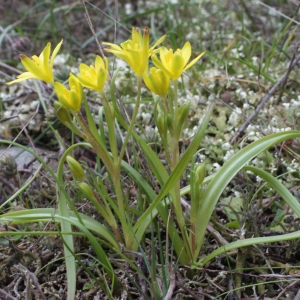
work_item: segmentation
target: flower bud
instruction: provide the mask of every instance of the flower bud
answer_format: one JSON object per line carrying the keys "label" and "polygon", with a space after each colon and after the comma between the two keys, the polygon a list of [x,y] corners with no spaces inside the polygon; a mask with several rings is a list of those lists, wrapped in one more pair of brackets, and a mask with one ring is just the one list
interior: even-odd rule
{"label": "flower bud", "polygon": [[85,193],[88,198],[94,198],[94,194],[90,186],[85,182],[81,182],[79,183],[78,184],[79,188]]}
{"label": "flower bud", "polygon": [[167,93],[169,88],[170,82],[170,77],[161,70],[156,68],[152,67],[149,73],[145,73],[143,77],[145,83],[149,90],[156,94],[160,96],[165,96]]}
{"label": "flower bud", "polygon": [[85,178],[85,174],[84,171],[79,162],[72,157],[71,156],[67,156],[66,160],[67,160],[68,165],[73,175],[76,179],[83,180]]}
{"label": "flower bud", "polygon": [[58,82],[54,82],[54,85],[55,91],[60,102],[65,108],[69,109],[73,112],[76,112],[80,110],[83,94],[82,87],[75,75],[71,74],[70,75],[69,80],[69,84],[70,90],[65,87],[62,83]]}
{"label": "flower bud", "polygon": [[72,122],[72,119],[70,113],[60,102],[56,101],[55,100],[54,105],[55,111],[57,116],[60,121],[64,123],[68,123]]}
{"label": "flower bud", "polygon": [[180,106],[177,112],[178,127],[181,128],[186,120],[189,114],[190,105],[190,101],[188,101],[186,102]]}
{"label": "flower bud", "polygon": [[168,128],[169,132],[172,132],[174,128],[173,127],[173,123],[172,116],[169,114],[167,114],[166,116],[166,120],[167,130]]}
{"label": "flower bud", "polygon": [[202,184],[205,178],[206,170],[204,165],[202,164],[198,164],[196,168],[195,172],[197,176],[198,183],[201,184]]}
{"label": "flower bud", "polygon": [[157,126],[159,134],[162,136],[164,136],[165,132],[165,119],[163,115],[159,114],[157,118],[156,126]]}

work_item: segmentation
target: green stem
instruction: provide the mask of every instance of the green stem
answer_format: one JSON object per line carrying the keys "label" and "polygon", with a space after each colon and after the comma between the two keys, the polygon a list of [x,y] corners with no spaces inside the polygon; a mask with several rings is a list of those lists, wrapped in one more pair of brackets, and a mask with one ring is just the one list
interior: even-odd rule
{"label": "green stem", "polygon": [[143,77],[138,77],[138,87],[136,104],[134,109],[131,121],[129,127],[127,131],[127,135],[126,136],[120,152],[119,159],[119,165],[120,165],[126,149],[128,141],[131,135],[138,111],[139,109],[141,97],[142,78]]}
{"label": "green stem", "polygon": [[106,97],[104,93],[101,93],[105,115],[106,121],[108,128],[108,135],[110,147],[113,158],[114,161],[118,159],[118,152],[116,140],[115,127],[115,118],[112,110]]}
{"label": "green stem", "polygon": [[177,80],[173,80],[174,90],[174,98],[173,103],[174,109],[174,113],[173,118],[174,116],[174,122],[176,122],[177,115],[178,103],[178,82]]}
{"label": "green stem", "polygon": [[119,213],[119,217],[121,224],[124,236],[125,245],[127,250],[131,250],[133,246],[134,242],[134,238],[131,231],[128,223],[126,220],[126,212],[124,203],[124,199],[122,189],[122,187],[120,175],[120,168],[116,169],[120,166],[114,166],[116,167],[115,173],[113,177],[113,182],[117,199]]}
{"label": "green stem", "polygon": [[162,101],[158,100],[155,100],[161,102],[156,104],[156,111],[157,111],[159,107],[161,109],[157,112],[157,116],[156,123],[158,122],[158,117],[162,117],[163,123],[164,124],[160,124],[165,128],[160,131],[163,147],[168,165],[171,166],[172,164],[170,149],[169,145],[168,132],[166,121],[167,114],[168,115],[170,115],[170,105],[167,96],[162,96]]}
{"label": "green stem", "polygon": [[97,153],[103,162],[105,166],[110,174],[114,174],[114,168],[113,163],[110,157],[105,152],[101,145],[99,144],[90,130],[89,127],[80,112],[78,112],[75,116],[75,117],[77,121],[80,125],[86,137],[87,142],[89,142],[92,146],[92,147]]}
{"label": "green stem", "polygon": [[[180,193],[180,180],[178,180],[174,186],[170,195],[171,195],[175,212],[176,218],[183,238],[185,249],[185,254],[188,258],[189,262],[192,258],[190,251],[189,240],[186,231],[186,226],[181,204]],[[173,130],[170,131],[171,139],[171,143],[172,163],[170,167],[173,172],[179,162],[179,143],[180,133],[178,132],[177,123],[178,99],[178,80],[173,81],[174,86],[173,109],[172,108],[173,116],[172,114],[173,126]]]}
{"label": "green stem", "polygon": [[121,164],[130,136],[131,138],[133,128],[139,108],[141,97],[142,78],[140,77],[138,80],[138,87],[136,104],[134,109],[132,118],[129,125],[126,136],[123,143],[119,156],[118,161],[114,160],[114,168],[115,172],[112,175],[114,185],[117,198],[118,208],[119,208],[121,217],[120,218],[124,235],[126,249],[132,249],[134,242],[134,237],[126,221],[126,212],[124,204],[124,200],[122,190],[121,180],[120,176],[121,172]]}

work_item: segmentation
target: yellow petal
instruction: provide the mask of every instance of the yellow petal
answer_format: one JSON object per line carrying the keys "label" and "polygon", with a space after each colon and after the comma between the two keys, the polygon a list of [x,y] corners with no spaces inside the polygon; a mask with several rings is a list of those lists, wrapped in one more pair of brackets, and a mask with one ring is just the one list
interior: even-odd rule
{"label": "yellow petal", "polygon": [[167,56],[169,52],[173,53],[171,49],[169,50],[165,47],[161,47],[160,50],[160,57],[161,61],[166,63],[167,62],[166,59],[168,56]]}
{"label": "yellow petal", "polygon": [[170,82],[170,78],[162,71],[159,69],[151,68],[149,74],[145,74],[143,77],[146,85],[149,89],[149,90],[158,95],[163,96],[167,94],[169,87]]}
{"label": "yellow petal", "polygon": [[181,75],[182,74],[185,63],[184,62],[184,58],[178,53],[176,51],[171,61],[170,70],[170,71],[172,74],[171,78],[174,80],[177,80]]}
{"label": "yellow petal", "polygon": [[143,78],[145,83],[149,90],[156,94],[157,94],[156,91],[155,83],[154,78],[150,75],[152,74],[148,75],[150,74],[144,74]]}
{"label": "yellow petal", "polygon": [[186,42],[183,48],[182,49],[182,56],[184,59],[184,64],[185,66],[188,62],[190,58],[191,54],[191,46],[189,42]]}
{"label": "yellow petal", "polygon": [[56,46],[52,54],[50,64],[50,69],[52,70],[54,62],[54,60],[57,54],[60,49],[63,42],[63,38],[60,43]]}
{"label": "yellow petal", "polygon": [[96,71],[97,71],[102,68],[105,68],[103,60],[99,55],[97,55],[95,61],[95,67]]}
{"label": "yellow petal", "polygon": [[87,88],[94,89],[95,89],[95,84],[94,86],[93,81],[91,77],[83,76],[82,77],[79,73],[78,78],[79,80],[82,85],[83,86]]}
{"label": "yellow petal", "polygon": [[29,77],[32,78],[36,78],[42,80],[46,82],[51,83],[53,82],[53,75],[51,71],[48,71],[43,68],[43,66],[40,66],[34,61],[28,57],[24,55],[20,55],[22,65],[23,65],[25,69],[34,75],[35,76]]}
{"label": "yellow petal", "polygon": [[149,53],[150,51],[149,55],[151,55],[155,47],[160,44],[165,40],[166,36],[165,34],[164,36],[160,37],[153,45],[150,49],[150,50]]}
{"label": "yellow petal", "polygon": [[32,59],[36,64],[40,66],[41,64],[42,66],[41,60],[38,56],[34,55],[33,54]]}
{"label": "yellow petal", "polygon": [[40,63],[42,64],[41,67],[46,71],[50,70],[49,69],[49,61],[51,49],[51,43],[47,43],[47,45],[42,52],[39,57],[40,59]]}
{"label": "yellow petal", "polygon": [[69,100],[68,104],[69,102],[69,107],[66,107],[73,111],[77,112],[80,109],[81,105],[81,98],[75,90],[70,90],[70,96]]}
{"label": "yellow petal", "polygon": [[20,55],[22,65],[23,65],[26,70],[33,74],[37,76],[40,74],[41,70],[41,69],[36,62],[31,59],[25,55],[20,54],[22,55]]}
{"label": "yellow petal", "polygon": [[164,92],[163,94],[167,94],[167,93],[169,89],[170,81],[170,77],[166,75],[163,71],[159,70],[158,71],[161,83],[162,88],[163,86]]}
{"label": "yellow petal", "polygon": [[108,46],[110,46],[110,49],[103,49],[106,51],[112,49],[112,50],[123,51],[123,49],[119,46],[111,43],[105,42],[101,43]]}
{"label": "yellow petal", "polygon": [[[79,84],[77,77],[72,73],[70,73],[69,80],[69,85],[71,89],[76,89],[77,91]],[[74,87],[76,88],[73,88]]]}
{"label": "yellow petal", "polygon": [[136,44],[140,43],[139,42],[139,38],[140,30],[137,28],[133,27],[132,30],[132,42]]}
{"label": "yellow petal", "polygon": [[15,83],[23,81],[29,79],[37,79],[39,78],[30,72],[25,72],[23,73],[16,77],[18,78],[14,80],[7,83],[5,84],[10,85],[11,85]]}
{"label": "yellow petal", "polygon": [[195,64],[205,53],[204,51],[203,53],[202,53],[190,62],[183,70],[184,72],[186,70]]}
{"label": "yellow petal", "polygon": [[108,72],[105,70],[101,71],[100,71],[98,75],[97,82],[97,90],[100,92],[102,92],[106,81],[107,80]]}
{"label": "yellow petal", "polygon": [[54,82],[54,86],[55,92],[58,98],[62,97],[60,96],[64,94],[64,90],[66,89],[65,87],[62,83],[58,82]]}
{"label": "yellow petal", "polygon": [[90,71],[90,67],[83,63],[82,62],[79,66],[79,69],[80,73],[89,73]]}
{"label": "yellow petal", "polygon": [[122,50],[122,51],[110,49],[104,49],[105,51],[113,54],[117,57],[118,57],[125,60],[126,56],[125,52]]}
{"label": "yellow petal", "polygon": [[148,62],[149,53],[148,55],[149,48],[149,42],[150,38],[149,29],[150,28],[146,27],[145,26],[144,33],[142,41],[143,43],[141,49],[142,47],[142,51],[143,59],[147,61]]}
{"label": "yellow petal", "polygon": [[160,69],[164,72],[169,76],[171,77],[172,75],[168,69],[166,68],[165,67],[155,54],[154,53],[151,57],[153,63],[156,67]]}

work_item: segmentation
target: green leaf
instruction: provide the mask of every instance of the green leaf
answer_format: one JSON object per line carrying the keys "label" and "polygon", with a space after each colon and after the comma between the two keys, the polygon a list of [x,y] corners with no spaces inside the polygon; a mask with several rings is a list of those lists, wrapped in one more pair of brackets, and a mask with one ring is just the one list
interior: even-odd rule
{"label": "green leaf", "polygon": [[271,187],[276,191],[291,208],[298,217],[299,219],[300,217],[300,204],[297,200],[283,184],[276,178],[270,174],[263,170],[252,166],[247,166],[242,169],[250,171],[254,173],[264,179],[268,184]]}
{"label": "green leaf", "polygon": [[263,244],[275,242],[285,241],[289,240],[298,239],[300,238],[300,231],[297,231],[292,233],[274,236],[267,237],[249,238],[251,239],[240,240],[227,244],[217,249],[211,253],[206,257],[205,258],[200,260],[197,264],[197,266],[203,266],[217,256],[230,251],[236,249],[253,245],[259,244]]}
{"label": "green leaf", "polygon": [[[46,222],[53,221],[53,218],[58,217],[59,213],[55,209],[51,208],[38,208],[36,209],[24,210],[11,212],[1,215],[0,214],[0,218],[1,222],[9,222],[13,224],[17,224],[39,222]],[[79,212],[79,215],[82,221],[84,226],[89,230],[93,231],[101,236],[110,243],[114,251],[119,252],[120,250],[119,245],[114,235],[108,228],[92,218]],[[70,218],[73,222],[79,221],[75,213],[69,210]]]}
{"label": "green leaf", "polygon": [[256,74],[259,74],[269,81],[274,84],[276,84],[276,80],[275,80],[270,76],[266,73],[262,71],[262,70],[255,66],[253,64],[246,61],[240,58],[236,58],[232,57],[233,58],[230,58],[226,61],[232,60],[236,60],[252,69]]}
{"label": "green leaf", "polygon": [[217,202],[224,189],[236,174],[253,158],[263,151],[283,141],[295,138],[300,136],[300,131],[288,131],[277,133],[264,137],[254,142],[241,150],[228,160],[219,170],[209,183],[203,195],[201,208],[198,214],[197,223],[196,240],[198,244],[195,254],[199,253],[201,247],[204,240],[206,229]]}

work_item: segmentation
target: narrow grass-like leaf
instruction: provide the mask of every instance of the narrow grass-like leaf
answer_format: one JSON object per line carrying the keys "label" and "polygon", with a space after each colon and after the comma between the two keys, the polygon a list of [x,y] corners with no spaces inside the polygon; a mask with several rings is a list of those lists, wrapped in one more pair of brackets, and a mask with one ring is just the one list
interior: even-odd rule
{"label": "narrow grass-like leaf", "polygon": [[296,231],[296,232],[280,235],[275,236],[263,237],[251,238],[243,240],[239,240],[225,245],[217,249],[208,255],[203,259],[202,259],[196,264],[199,266],[203,266],[217,256],[232,250],[240,248],[258,244],[263,244],[275,242],[285,241],[289,240],[298,239],[300,238],[300,231]]}
{"label": "narrow grass-like leaf", "polygon": [[240,63],[244,64],[253,70],[257,75],[259,74],[269,81],[274,84],[276,83],[276,80],[275,80],[269,75],[261,70],[257,67],[255,66],[251,63],[245,60],[238,58],[232,58],[234,57],[230,58],[226,61],[233,60],[235,60],[240,62]]}
{"label": "narrow grass-like leaf", "polygon": [[[118,250],[118,245],[112,233],[104,226],[98,222],[89,217],[85,215],[81,214],[82,220],[84,220],[84,225],[81,224],[73,212],[71,212],[68,218],[62,216],[54,209],[50,208],[46,209],[41,208],[39,209],[25,210],[21,211],[11,212],[0,216],[1,222],[10,222],[13,224],[25,223],[42,222],[46,222],[53,221],[61,223],[63,221],[71,225],[71,224],[79,228],[89,240],[98,257],[99,260],[106,270],[111,278],[115,281],[116,279],[114,274],[113,269],[108,260],[107,256],[102,248],[99,244],[96,239],[89,231],[89,229],[93,230],[107,239],[114,245],[114,250]],[[65,253],[66,264],[69,263],[73,263],[72,260],[68,260],[66,254],[71,255],[71,259],[74,256],[69,252],[74,250],[71,246]],[[61,230],[64,236],[64,240],[68,236],[72,236],[72,231],[65,231]],[[73,266],[69,265],[70,270],[72,270]],[[70,245],[68,240],[66,241],[67,245]],[[72,275],[68,280],[72,281]],[[69,290],[67,295],[71,295],[71,289],[69,294]],[[76,283],[75,286],[76,289]]]}
{"label": "narrow grass-like leaf", "polygon": [[263,151],[285,140],[294,139],[292,138],[300,137],[300,131],[287,131],[283,132],[277,133],[264,137],[254,142],[241,150],[228,160],[219,170],[209,183],[203,195],[200,209],[198,214],[196,226],[197,230],[196,232],[197,250],[194,257],[196,260],[196,256],[199,252],[203,242],[207,226],[218,200],[225,188],[235,175],[253,158]]}
{"label": "narrow grass-like leaf", "polygon": [[242,169],[250,171],[264,179],[270,187],[272,187],[283,199],[291,208],[300,219],[300,204],[285,186],[276,178],[270,174],[263,170],[252,166],[247,166]]}
{"label": "narrow grass-like leaf", "polygon": [[[36,222],[47,222],[51,221],[59,215],[58,211],[53,208],[36,208],[38,209],[23,210],[11,212],[4,214],[0,215],[1,222],[9,222],[12,224],[33,223]],[[93,231],[108,241],[114,250],[114,251],[119,252],[120,250],[119,245],[114,235],[108,228],[92,218],[82,213],[77,213],[79,214],[84,226],[89,230]],[[78,221],[76,214],[70,210],[69,216],[72,222]]]}

